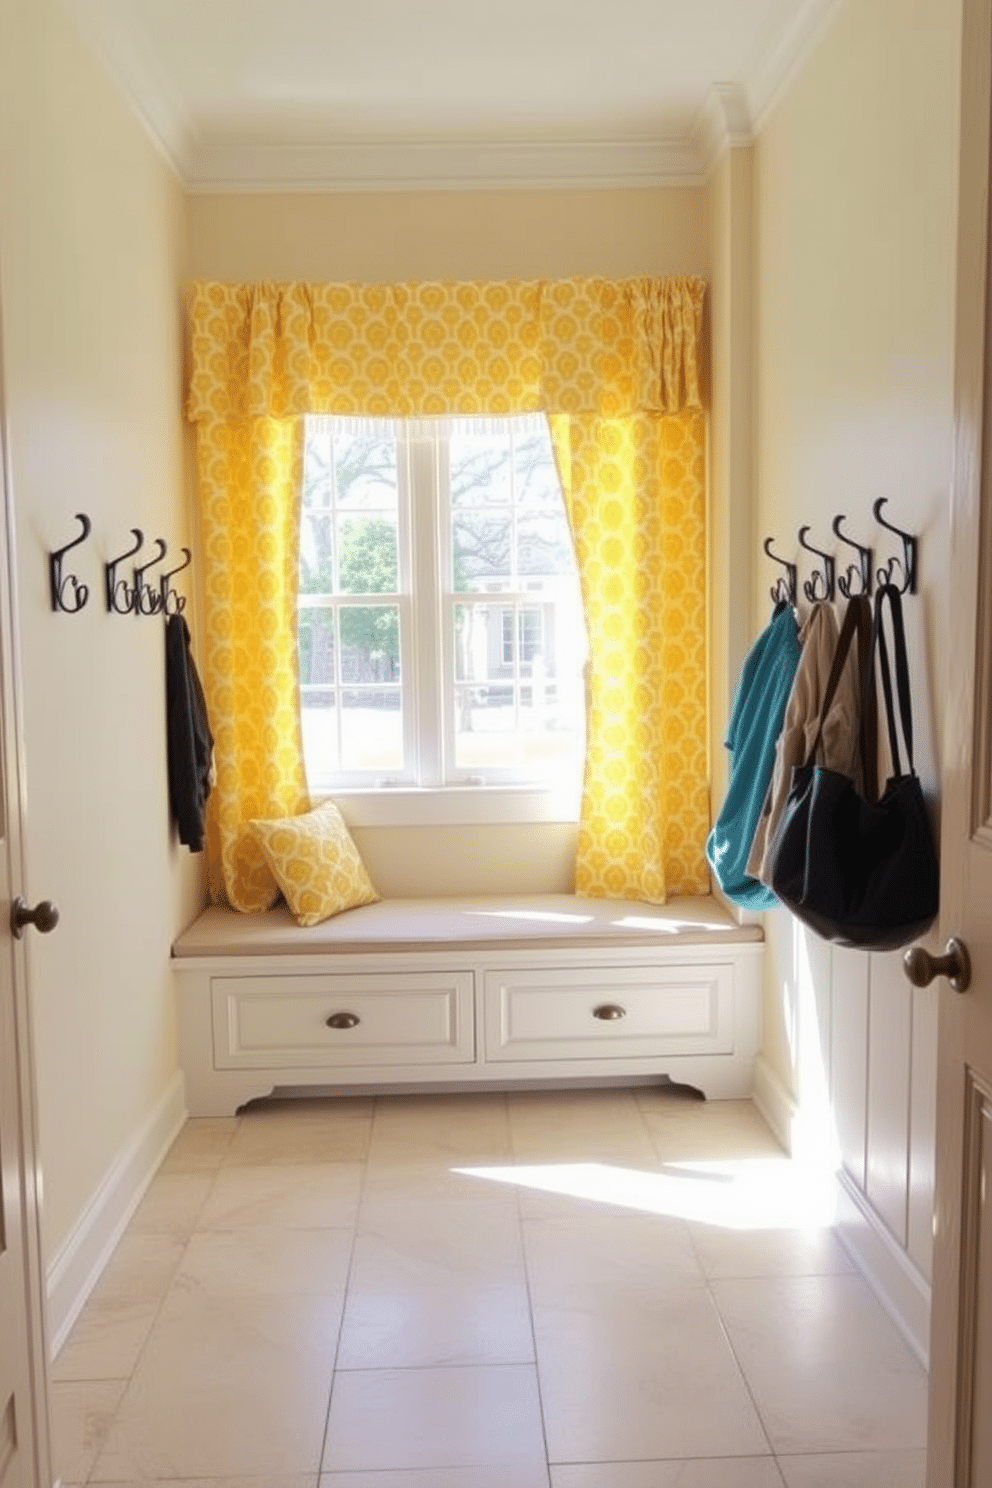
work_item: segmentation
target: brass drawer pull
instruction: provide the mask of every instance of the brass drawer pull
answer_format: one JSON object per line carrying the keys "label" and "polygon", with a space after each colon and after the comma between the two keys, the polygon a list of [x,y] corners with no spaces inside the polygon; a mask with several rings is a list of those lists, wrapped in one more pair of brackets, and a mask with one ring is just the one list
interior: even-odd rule
{"label": "brass drawer pull", "polygon": [[326,1024],[329,1028],[338,1029],[348,1029],[356,1027],[360,1023],[360,1019],[358,1015],[350,1012],[338,1012],[327,1018]]}
{"label": "brass drawer pull", "polygon": [[617,1004],[604,1004],[597,1007],[593,1010],[593,1016],[600,1020],[609,1021],[618,1020],[626,1015],[626,1010],[621,1006]]}

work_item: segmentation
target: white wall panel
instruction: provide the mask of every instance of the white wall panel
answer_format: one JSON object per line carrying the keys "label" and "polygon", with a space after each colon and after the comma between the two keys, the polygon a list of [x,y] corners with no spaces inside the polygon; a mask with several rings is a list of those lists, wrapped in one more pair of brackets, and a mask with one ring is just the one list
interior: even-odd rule
{"label": "white wall panel", "polygon": [[864,1191],[866,1180],[867,1096],[868,1064],[868,998],[869,958],[865,953],[835,946],[832,961],[832,1026],[831,1101],[834,1125],[843,1167],[860,1189]]}
{"label": "white wall panel", "polygon": [[833,1158],[836,1150],[830,1095],[832,1044],[832,990],[831,979],[832,945],[793,920],[794,946],[800,1022],[798,1089],[801,1112],[801,1130],[811,1156]]}
{"label": "white wall panel", "polygon": [[910,1129],[909,1125],[912,1011],[911,989],[903,973],[900,953],[871,956],[869,989],[867,1197],[903,1247],[908,1243],[907,1226]]}
{"label": "white wall panel", "polygon": [[909,1185],[908,1208],[908,1248],[911,1258],[929,1280],[932,1272],[936,1100],[937,1028],[938,995],[936,986],[912,991],[913,1018],[912,1023]]}

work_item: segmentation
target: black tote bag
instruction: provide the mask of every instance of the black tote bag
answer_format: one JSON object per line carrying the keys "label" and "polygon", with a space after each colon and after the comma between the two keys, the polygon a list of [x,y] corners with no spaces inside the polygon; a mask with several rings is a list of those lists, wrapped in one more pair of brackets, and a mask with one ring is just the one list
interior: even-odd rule
{"label": "black tote bag", "polygon": [[[859,790],[852,775],[809,763],[793,768],[788,798],[775,840],[772,880],[776,893],[792,912],[819,935],[838,944],[869,950],[889,950],[903,946],[923,933],[935,919],[939,904],[939,866],[932,830],[913,760],[911,701],[900,593],[893,585],[882,585],[876,596],[869,654],[863,677],[862,721],[874,706],[874,675],[877,656],[894,772],[877,802]],[[882,620],[886,602],[891,616],[897,697],[908,769],[902,772],[897,733],[890,667]],[[864,780],[871,780],[869,729],[858,730]],[[843,633],[830,677],[835,689],[842,660]],[[821,728],[833,694],[829,684],[821,715]],[[815,758],[816,742],[809,758]]]}

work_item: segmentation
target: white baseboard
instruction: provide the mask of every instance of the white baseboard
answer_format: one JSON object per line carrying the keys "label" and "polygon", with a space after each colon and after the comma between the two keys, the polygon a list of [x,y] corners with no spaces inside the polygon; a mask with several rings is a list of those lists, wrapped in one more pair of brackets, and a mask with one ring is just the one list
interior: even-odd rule
{"label": "white baseboard", "polygon": [[757,1108],[788,1154],[794,1155],[795,1129],[798,1109],[795,1099],[763,1055],[759,1054],[754,1061],[752,1098]]}
{"label": "white baseboard", "polygon": [[842,1170],[838,1175],[839,1200],[835,1231],[877,1297],[909,1344],[925,1369],[929,1368],[929,1337],[931,1298],[931,1286],[849,1176]]}
{"label": "white baseboard", "polygon": [[49,1345],[49,1358],[55,1359],[160,1164],[187,1117],[183,1073],[177,1072],[141,1128],[117,1157],[94,1192],[71,1233],[49,1265],[46,1274]]}

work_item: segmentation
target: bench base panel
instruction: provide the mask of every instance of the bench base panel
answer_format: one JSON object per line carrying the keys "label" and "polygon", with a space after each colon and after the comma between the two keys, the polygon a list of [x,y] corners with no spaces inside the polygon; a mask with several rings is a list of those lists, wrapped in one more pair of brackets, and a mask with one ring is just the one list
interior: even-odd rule
{"label": "bench base panel", "polygon": [[760,1037],[762,943],[681,944],[673,938],[658,946],[492,948],[307,955],[177,957],[180,1052],[190,1116],[228,1116],[253,1099],[272,1094],[320,1090],[326,1094],[551,1087],[669,1081],[694,1087],[710,1098],[750,1098]]}

